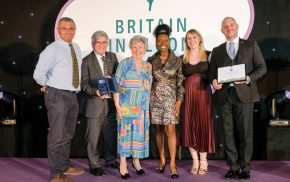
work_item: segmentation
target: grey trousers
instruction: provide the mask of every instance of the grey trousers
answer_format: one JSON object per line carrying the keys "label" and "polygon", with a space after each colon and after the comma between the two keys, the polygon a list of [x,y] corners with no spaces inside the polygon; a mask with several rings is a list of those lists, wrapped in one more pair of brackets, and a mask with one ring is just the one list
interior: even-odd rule
{"label": "grey trousers", "polygon": [[78,115],[79,107],[75,93],[68,91],[61,90],[49,87],[47,87],[46,92],[44,97],[47,110],[48,121],[49,125],[49,130],[47,138],[47,153],[49,166],[51,173],[51,177],[58,176],[68,169],[70,166],[70,160],[69,160],[71,140],[73,139],[74,134]]}
{"label": "grey trousers", "polygon": [[229,88],[228,102],[224,104],[219,106],[221,112],[221,116],[223,123],[224,132],[225,140],[225,150],[227,159],[227,163],[229,164],[231,170],[236,171],[240,169],[245,172],[250,171],[251,167],[250,161],[251,159],[253,148],[253,119],[254,103],[241,103],[234,88]]}
{"label": "grey trousers", "polygon": [[87,118],[87,127],[86,134],[87,148],[89,163],[90,169],[100,167],[99,156],[98,144],[101,133],[103,134],[104,142],[105,146],[105,156],[106,164],[109,164],[115,162],[116,158],[117,140],[117,128],[116,113],[114,109],[110,109],[110,110],[106,112],[104,110],[103,115],[102,115],[96,118]]}

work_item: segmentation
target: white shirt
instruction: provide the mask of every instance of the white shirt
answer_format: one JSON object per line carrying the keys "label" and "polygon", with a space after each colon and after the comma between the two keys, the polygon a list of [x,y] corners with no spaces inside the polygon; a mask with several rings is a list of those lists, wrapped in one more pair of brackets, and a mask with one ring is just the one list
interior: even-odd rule
{"label": "white shirt", "polygon": [[[38,84],[42,86],[48,86],[63,90],[80,91],[80,85],[77,89],[72,85],[73,81],[73,64],[72,60],[71,51],[69,44],[61,39],[58,39],[46,47],[40,54],[38,62],[34,71],[33,77]],[[76,43],[72,43],[77,57],[79,72],[79,81],[81,81],[81,66],[82,60],[81,51],[79,47]]]}
{"label": "white shirt", "polygon": [[[104,76],[104,71],[103,68],[104,70],[103,66],[103,62],[101,58],[102,56],[98,54],[94,51],[95,55],[96,55],[97,59],[102,71],[102,72]],[[103,56],[105,56],[104,54]]]}

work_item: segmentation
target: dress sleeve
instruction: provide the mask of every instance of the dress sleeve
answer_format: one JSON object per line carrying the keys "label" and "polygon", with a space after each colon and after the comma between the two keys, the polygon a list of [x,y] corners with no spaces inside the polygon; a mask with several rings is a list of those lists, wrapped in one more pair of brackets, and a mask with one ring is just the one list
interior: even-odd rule
{"label": "dress sleeve", "polygon": [[128,70],[128,64],[126,60],[122,60],[119,64],[116,71],[115,76],[116,82],[117,80],[118,85],[122,85],[122,83],[125,78],[126,73]]}
{"label": "dress sleeve", "polygon": [[182,66],[181,59],[179,59],[180,62],[177,74],[177,100],[183,101],[185,90],[183,84],[184,79],[185,79],[183,74],[182,71]]}

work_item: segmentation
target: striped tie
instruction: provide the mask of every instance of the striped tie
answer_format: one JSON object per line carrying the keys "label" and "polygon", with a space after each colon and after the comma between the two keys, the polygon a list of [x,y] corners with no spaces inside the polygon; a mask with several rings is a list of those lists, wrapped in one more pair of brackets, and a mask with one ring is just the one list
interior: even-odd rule
{"label": "striped tie", "polygon": [[103,62],[103,72],[104,76],[108,75],[108,69],[107,71],[108,65],[108,60],[104,58],[106,57],[104,56],[101,57],[101,58]]}
{"label": "striped tie", "polygon": [[73,81],[72,83],[75,88],[78,88],[79,84],[79,75],[78,64],[76,54],[75,52],[72,44],[69,44],[69,45],[71,49],[71,53],[73,64]]}

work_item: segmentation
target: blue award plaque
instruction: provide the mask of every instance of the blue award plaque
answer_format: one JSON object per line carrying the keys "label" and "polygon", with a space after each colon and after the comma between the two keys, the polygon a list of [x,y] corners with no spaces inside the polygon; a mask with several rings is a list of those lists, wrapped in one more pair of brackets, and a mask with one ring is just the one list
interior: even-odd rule
{"label": "blue award plaque", "polygon": [[102,95],[109,94],[118,92],[118,86],[116,81],[115,78],[108,78],[104,77],[104,78],[93,80],[91,81],[91,85],[99,90],[101,96]]}

